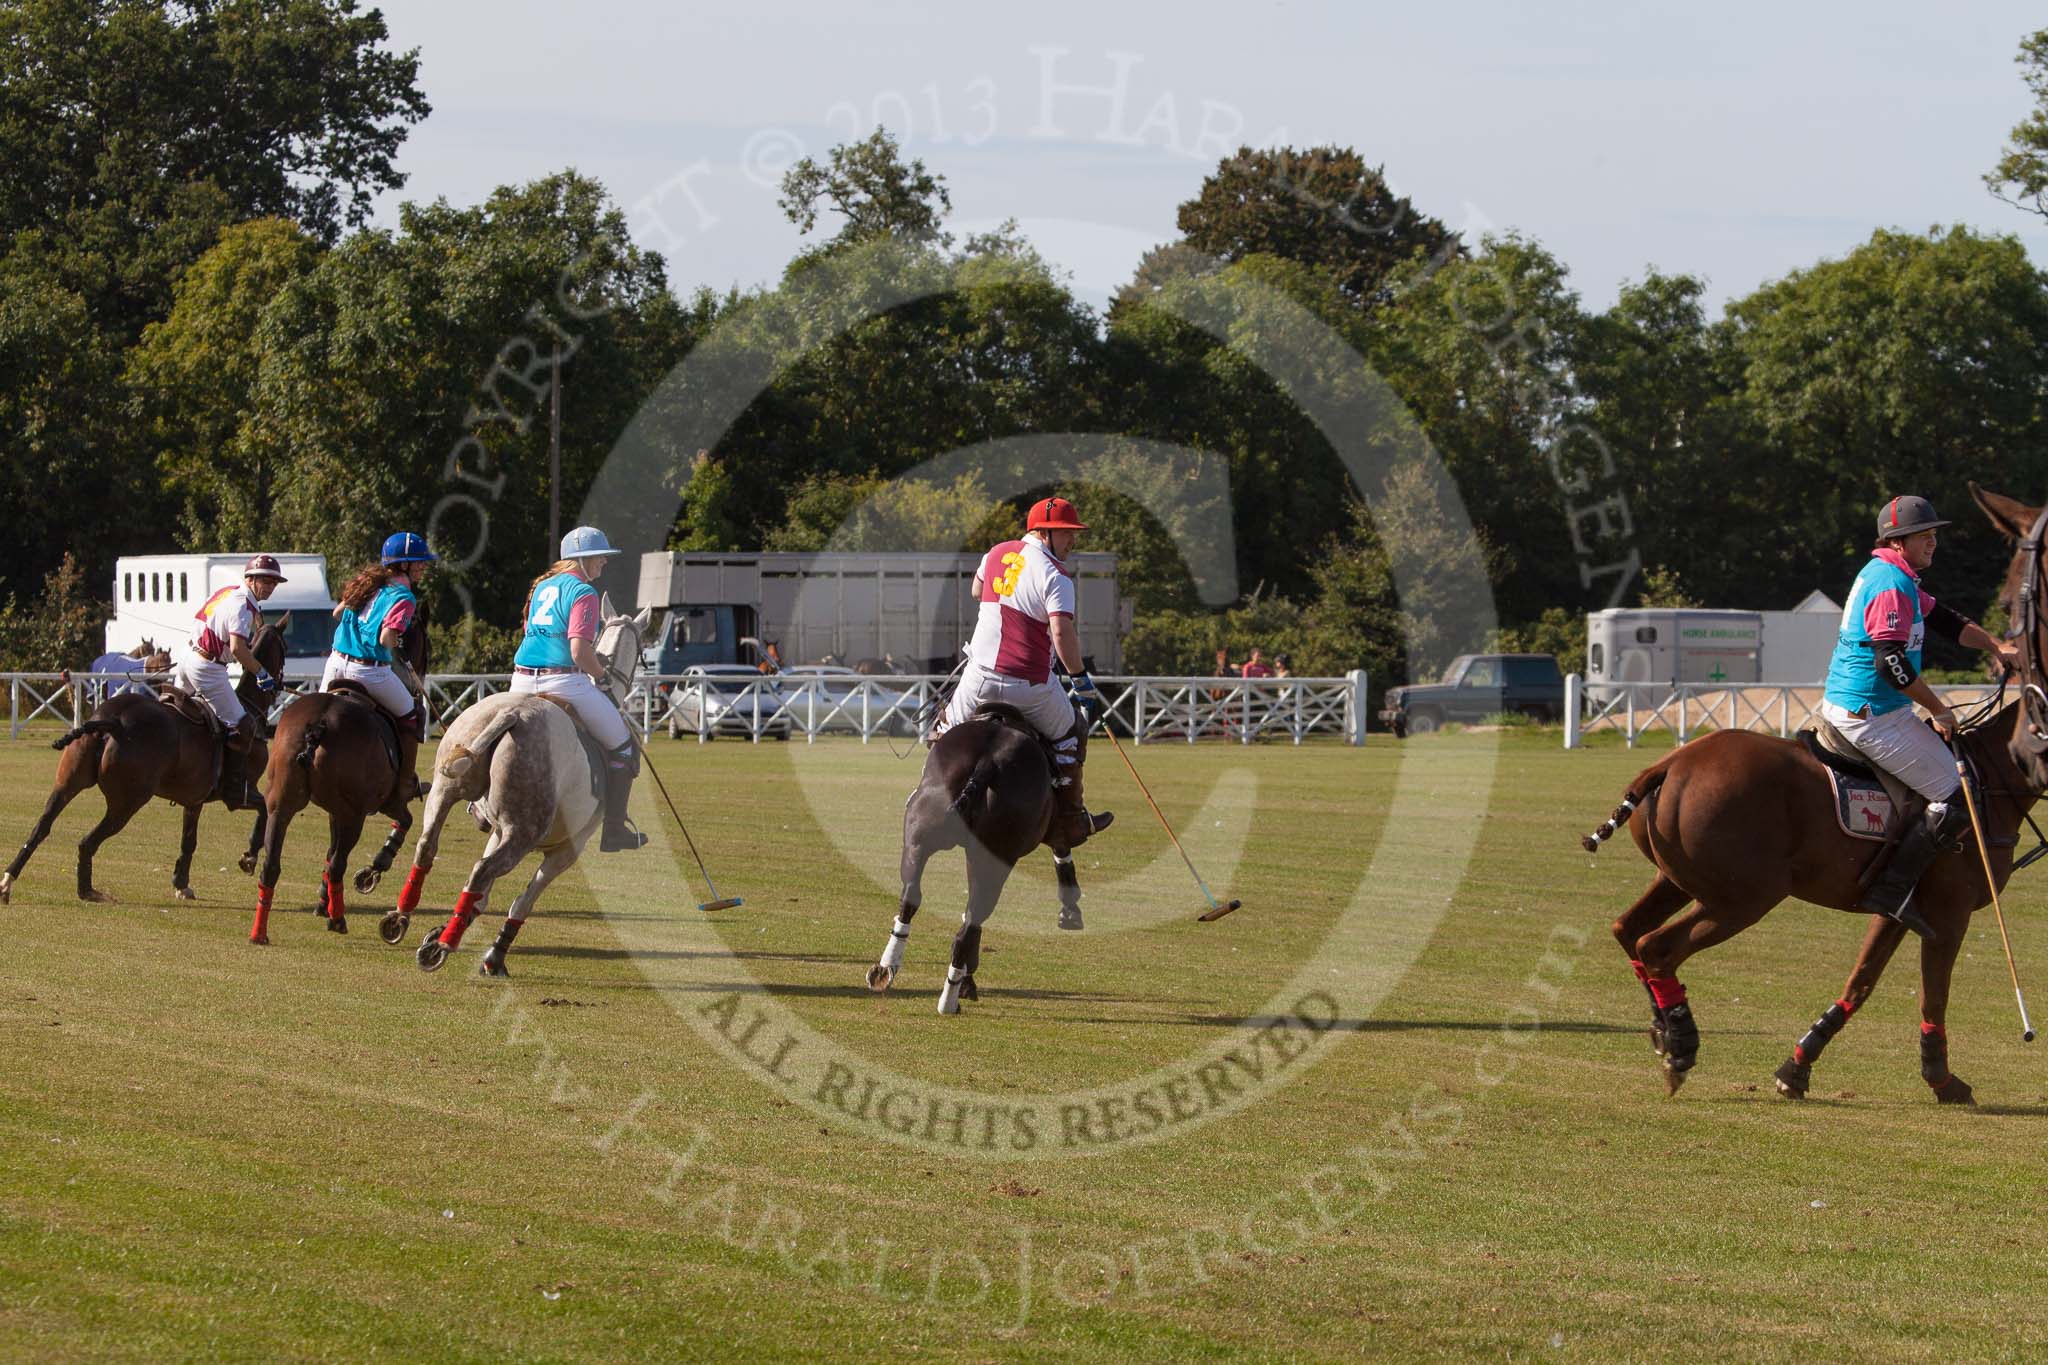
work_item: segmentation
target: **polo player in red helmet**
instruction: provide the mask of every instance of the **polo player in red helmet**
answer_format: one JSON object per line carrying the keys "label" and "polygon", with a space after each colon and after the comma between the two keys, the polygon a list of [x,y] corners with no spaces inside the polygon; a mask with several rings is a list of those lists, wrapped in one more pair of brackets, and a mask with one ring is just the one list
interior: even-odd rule
{"label": "polo player in red helmet", "polygon": [[[972,587],[980,609],[962,678],[934,734],[970,718],[981,704],[998,702],[1013,706],[1054,744],[1059,828],[1071,847],[1110,826],[1112,814],[1090,815],[1084,805],[1082,780],[1088,721],[1102,711],[1103,698],[1085,667],[1075,623],[1076,585],[1064,563],[1085,526],[1068,500],[1052,496],[1031,507],[1024,539],[998,543],[983,558]],[[1072,678],[1072,699],[1053,677],[1054,657]]]}

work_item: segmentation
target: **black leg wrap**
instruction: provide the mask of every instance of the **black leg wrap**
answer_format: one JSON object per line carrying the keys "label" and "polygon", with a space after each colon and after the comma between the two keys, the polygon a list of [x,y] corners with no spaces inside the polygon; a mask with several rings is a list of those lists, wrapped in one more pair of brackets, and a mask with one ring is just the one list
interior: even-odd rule
{"label": "black leg wrap", "polygon": [[1929,1085],[1938,1088],[1944,1086],[1950,1078],[1945,1034],[1937,1032],[1922,1032],[1920,1043],[1921,1061],[1921,1075]]}
{"label": "black leg wrap", "polygon": [[1686,1072],[1696,1063],[1701,1038],[1688,1002],[1682,1002],[1665,1010],[1663,1022],[1665,1038],[1665,1056],[1667,1069],[1674,1072]]}
{"label": "black leg wrap", "polygon": [[1827,1009],[1798,1043],[1797,1050],[1800,1057],[1809,1063],[1818,1058],[1829,1041],[1840,1032],[1850,1017],[1839,1001]]}
{"label": "black leg wrap", "polygon": [[524,921],[507,919],[504,923],[494,942],[494,949],[501,954],[510,947],[516,938]]}

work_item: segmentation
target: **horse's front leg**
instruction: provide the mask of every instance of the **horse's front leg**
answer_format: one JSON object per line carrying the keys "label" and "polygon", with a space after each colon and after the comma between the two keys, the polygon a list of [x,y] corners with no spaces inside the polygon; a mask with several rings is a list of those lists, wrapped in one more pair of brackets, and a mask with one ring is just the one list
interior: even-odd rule
{"label": "horse's front leg", "polygon": [[409,806],[399,806],[394,810],[387,808],[383,813],[391,816],[393,821],[390,831],[369,866],[359,871],[354,879],[355,890],[365,893],[372,891],[392,865],[396,855],[413,823],[413,818]]}
{"label": "horse's front leg", "polygon": [[189,885],[190,866],[196,847],[202,805],[191,805],[183,808],[180,851],[173,873],[174,896],[182,901],[196,899]]}
{"label": "horse's front leg", "polygon": [[1940,1104],[1974,1104],[1972,1088],[1949,1070],[1945,1018],[1954,964],[1961,948],[1967,924],[1967,913],[1959,923],[1938,925],[1940,932],[1921,941],[1922,971],[1921,1073]]}
{"label": "horse's front leg", "polygon": [[1084,927],[1081,908],[1081,893],[1074,859],[1069,848],[1056,846],[1053,851],[1060,902],[1058,928],[1065,930],[1080,930]]}
{"label": "horse's front leg", "polygon": [[912,921],[921,904],[921,878],[930,854],[914,834],[905,840],[899,871],[902,883],[898,910],[887,942],[876,964],[867,971],[866,982],[871,991],[884,991],[890,987],[902,964]]}
{"label": "horse's front leg", "polygon": [[1873,914],[1868,933],[1841,997],[1829,1007],[1794,1046],[1791,1054],[1774,1075],[1778,1094],[1792,1099],[1803,1099],[1811,1087],[1811,1067],[1829,1042],[1868,999],[1906,933],[1904,926],[1886,916]]}

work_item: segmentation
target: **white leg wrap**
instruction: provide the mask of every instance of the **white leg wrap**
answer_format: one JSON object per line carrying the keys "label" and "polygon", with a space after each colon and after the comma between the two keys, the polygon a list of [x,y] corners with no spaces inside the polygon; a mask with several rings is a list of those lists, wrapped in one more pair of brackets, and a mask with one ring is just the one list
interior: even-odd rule
{"label": "white leg wrap", "polygon": [[966,975],[965,971],[958,967],[951,967],[949,971],[947,980],[938,1003],[937,1011],[944,1016],[960,1013],[960,985]]}
{"label": "white leg wrap", "polygon": [[909,933],[909,925],[899,918],[894,923],[890,936],[880,959],[880,965],[893,973],[899,968],[903,959]]}

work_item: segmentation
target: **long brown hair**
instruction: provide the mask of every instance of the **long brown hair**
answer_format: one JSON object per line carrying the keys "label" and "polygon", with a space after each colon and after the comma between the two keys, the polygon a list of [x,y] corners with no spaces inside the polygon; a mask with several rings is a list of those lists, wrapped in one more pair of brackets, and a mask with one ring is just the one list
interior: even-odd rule
{"label": "long brown hair", "polygon": [[559,560],[532,581],[521,615],[522,629],[530,616],[532,597],[538,586],[549,578],[567,572],[577,571],[580,578],[580,560],[564,558]]}
{"label": "long brown hair", "polygon": [[361,612],[392,577],[393,567],[374,562],[361,569],[349,579],[342,591],[339,599],[342,605],[351,612]]}

